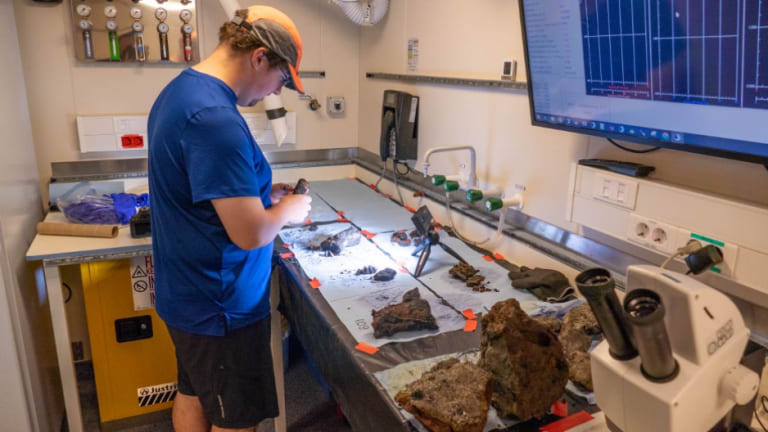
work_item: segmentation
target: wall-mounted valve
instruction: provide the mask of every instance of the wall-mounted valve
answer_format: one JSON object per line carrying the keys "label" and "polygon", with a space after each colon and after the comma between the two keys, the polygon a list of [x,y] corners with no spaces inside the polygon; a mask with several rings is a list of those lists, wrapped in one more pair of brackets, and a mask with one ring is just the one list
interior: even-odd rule
{"label": "wall-mounted valve", "polygon": [[485,207],[487,211],[493,211],[504,208],[512,208],[516,210],[521,210],[523,207],[523,198],[522,194],[517,194],[510,198],[494,198],[496,197],[488,198],[485,202]]}
{"label": "wall-mounted valve", "polygon": [[458,190],[460,186],[459,182],[454,180],[446,180],[444,184],[444,187],[446,192],[450,192]]}
{"label": "wall-mounted valve", "polygon": [[477,202],[481,201],[485,197],[496,195],[500,195],[500,191],[496,189],[468,189],[466,196],[467,201],[472,202]]}

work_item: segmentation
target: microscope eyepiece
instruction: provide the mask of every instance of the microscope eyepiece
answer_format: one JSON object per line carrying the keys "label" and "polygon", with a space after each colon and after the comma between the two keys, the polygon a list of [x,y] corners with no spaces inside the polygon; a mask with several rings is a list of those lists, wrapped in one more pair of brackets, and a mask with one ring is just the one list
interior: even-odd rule
{"label": "microscope eyepiece", "polygon": [[626,318],[630,325],[641,360],[641,369],[646,378],[655,382],[666,382],[674,379],[679,370],[678,365],[672,353],[672,348],[664,321],[665,309],[660,297],[656,292],[646,289],[636,289],[627,294],[624,300],[624,310]]}
{"label": "microscope eyepiece", "polygon": [[608,343],[610,355],[619,360],[629,360],[638,355],[631,339],[629,329],[619,301],[615,291],[615,283],[608,270],[601,268],[593,268],[580,273],[575,280],[579,292],[586,298],[602,329]]}

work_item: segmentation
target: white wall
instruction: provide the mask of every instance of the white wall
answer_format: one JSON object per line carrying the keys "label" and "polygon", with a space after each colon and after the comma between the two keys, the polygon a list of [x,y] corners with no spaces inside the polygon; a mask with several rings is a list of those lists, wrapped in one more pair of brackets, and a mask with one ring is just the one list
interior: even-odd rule
{"label": "white wall", "polygon": [[[657,166],[655,178],[727,196],[767,204],[768,200],[768,172],[759,165],[669,150],[663,150],[646,155],[636,155],[613,148],[603,140],[531,126],[527,92],[485,90],[422,84],[411,85],[399,82],[365,79],[365,72],[407,73],[407,43],[409,38],[418,38],[420,54],[417,74],[498,78],[502,58],[513,58],[518,60],[518,79],[526,80],[518,1],[486,0],[470,2],[458,0],[401,0],[391,2],[391,10],[383,25],[363,29],[360,40],[360,115],[359,146],[378,153],[379,116],[383,89],[392,88],[411,92],[421,97],[419,151],[421,163],[426,150],[437,146],[471,144],[478,149],[478,174],[481,179],[502,184],[509,193],[517,183],[527,187],[525,213],[575,232],[579,228],[565,219],[570,163],[584,157],[601,157],[637,161]],[[451,171],[464,156],[437,155],[429,172]]]}
{"label": "white wall", "polygon": [[[503,58],[518,59],[518,80],[525,80],[518,2],[490,0],[468,2],[457,0],[391,1],[391,10],[383,25],[363,29],[360,41],[360,97],[361,101],[359,145],[377,153],[382,91],[389,88],[403,90],[419,95],[421,99],[419,133],[419,164],[427,150],[439,146],[474,145],[478,152],[478,176],[481,181],[490,181],[500,185],[510,194],[516,185],[526,186],[526,213],[564,228],[574,230],[575,226],[565,220],[569,165],[571,161],[586,156],[587,138],[578,135],[530,127],[528,95],[525,91],[477,89],[423,84],[409,85],[400,82],[365,79],[365,72],[407,73],[407,39],[418,38],[420,54],[417,74],[499,79]],[[431,159],[430,173],[454,173],[457,163],[468,159],[465,154],[438,154]]]}
{"label": "white wall", "polygon": [[[49,5],[25,0],[14,0],[34,139],[43,198],[47,200],[47,183],[50,177],[50,163],[113,155],[83,155],[79,153],[75,123],[76,115],[139,113],[148,113],[157,94],[185,66],[170,66],[122,64],[85,64],[75,60],[69,1]],[[358,105],[358,27],[347,20],[339,8],[323,0],[275,0],[266,1],[242,0],[242,6],[259,3],[276,6],[288,14],[296,23],[303,37],[305,55],[301,64],[301,70],[326,70],[326,79],[303,79],[306,91],[319,99],[324,106],[322,111],[311,112],[306,101],[300,101],[295,92],[286,90],[282,95],[287,110],[297,112],[298,143],[294,148],[352,147],[357,145]],[[210,53],[216,45],[218,28],[225,20],[225,15],[217,0],[197,1],[202,51]],[[341,118],[329,118],[325,111],[325,96],[345,96],[347,104],[347,115]],[[264,111],[260,106],[250,111]]]}
{"label": "white wall", "polygon": [[61,424],[63,409],[46,294],[44,289],[39,289],[30,266],[25,261],[24,254],[34,235],[35,225],[42,215],[36,165],[24,79],[20,62],[19,44],[12,0],[0,0],[0,56],[6,63],[0,70],[0,128],[3,134],[0,143],[0,206],[0,388],[0,418],[2,422],[0,429],[12,431],[53,431]]}

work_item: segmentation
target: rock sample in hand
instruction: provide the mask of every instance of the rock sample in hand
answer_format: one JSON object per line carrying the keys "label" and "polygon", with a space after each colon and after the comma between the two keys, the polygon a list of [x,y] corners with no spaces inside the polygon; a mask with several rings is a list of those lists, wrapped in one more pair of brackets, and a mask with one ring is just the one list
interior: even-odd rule
{"label": "rock sample in hand", "polygon": [[470,363],[463,363],[454,358],[442,361],[409,385],[395,396],[396,402],[413,415],[428,429],[433,432],[482,432],[486,423],[490,399],[490,376],[482,368]]}
{"label": "rock sample in hand", "polygon": [[492,375],[494,381],[492,398],[492,402],[501,417],[515,416],[522,421],[545,416],[551,405],[563,395],[568,378],[568,368],[561,344],[553,333],[543,325],[528,316],[521,308],[517,300],[511,299],[495,304],[482,320],[481,358],[478,364]]}
{"label": "rock sample in hand", "polygon": [[417,287],[403,294],[402,302],[398,304],[388,306],[378,311],[374,310],[372,312],[373,319],[372,324],[375,338],[388,337],[400,332],[414,330],[437,330],[438,326],[434,317],[431,313],[431,309],[429,303],[425,300],[421,298]]}

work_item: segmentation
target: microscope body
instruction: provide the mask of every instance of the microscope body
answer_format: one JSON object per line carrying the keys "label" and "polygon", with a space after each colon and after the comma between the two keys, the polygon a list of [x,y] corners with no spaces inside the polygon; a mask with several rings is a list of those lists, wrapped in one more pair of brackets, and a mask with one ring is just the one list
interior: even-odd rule
{"label": "microscope body", "polygon": [[708,431],[737,404],[749,403],[756,391],[757,374],[739,364],[750,335],[735,304],[720,292],[690,277],[653,266],[629,266],[627,280],[627,294],[636,289],[646,289],[658,293],[666,310],[664,320],[677,369],[675,374],[662,382],[647,375],[643,369],[640,355],[625,361],[615,359],[609,352],[609,345],[604,340],[591,354],[591,369],[597,403],[604,412],[610,430],[626,432]]}

